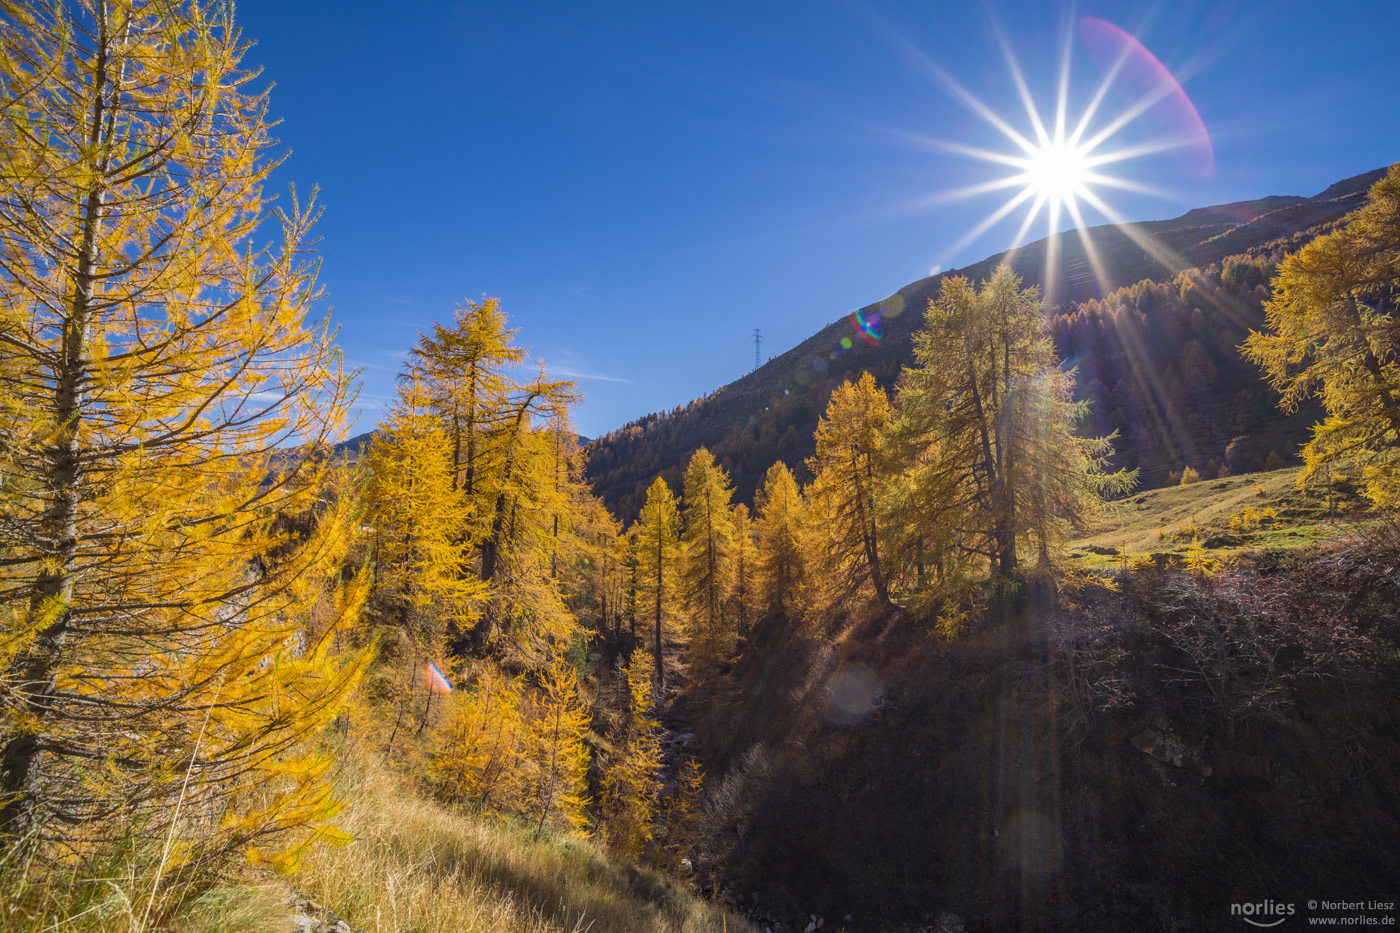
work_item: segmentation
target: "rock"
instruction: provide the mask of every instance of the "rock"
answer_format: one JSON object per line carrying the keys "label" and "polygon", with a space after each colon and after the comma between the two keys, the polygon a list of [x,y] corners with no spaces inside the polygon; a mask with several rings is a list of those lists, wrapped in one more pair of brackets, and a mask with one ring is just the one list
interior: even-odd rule
{"label": "rock", "polygon": [[1119,556],[1119,550],[1113,547],[1109,546],[1088,545],[1083,549],[1090,553],[1101,556]]}

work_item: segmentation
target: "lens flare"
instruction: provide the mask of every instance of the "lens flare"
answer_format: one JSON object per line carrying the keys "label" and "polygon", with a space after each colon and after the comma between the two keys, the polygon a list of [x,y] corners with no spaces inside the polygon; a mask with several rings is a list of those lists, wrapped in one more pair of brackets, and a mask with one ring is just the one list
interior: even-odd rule
{"label": "lens flare", "polygon": [[861,311],[852,312],[848,317],[854,329],[868,344],[875,345],[882,339],[883,333],[879,326],[883,314],[883,310],[877,310],[868,315]]}
{"label": "lens flare", "polygon": [[425,681],[428,690],[434,693],[447,694],[452,692],[452,685],[438,668],[433,663],[426,663],[425,668]]}

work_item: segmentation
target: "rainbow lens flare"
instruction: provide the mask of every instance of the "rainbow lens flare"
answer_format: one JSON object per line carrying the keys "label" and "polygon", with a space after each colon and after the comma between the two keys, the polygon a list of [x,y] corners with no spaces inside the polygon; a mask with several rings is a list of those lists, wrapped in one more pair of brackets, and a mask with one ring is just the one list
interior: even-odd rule
{"label": "rainbow lens flare", "polygon": [[425,668],[425,678],[427,689],[433,693],[448,694],[454,689],[451,684],[439,669],[432,663],[426,663]]}

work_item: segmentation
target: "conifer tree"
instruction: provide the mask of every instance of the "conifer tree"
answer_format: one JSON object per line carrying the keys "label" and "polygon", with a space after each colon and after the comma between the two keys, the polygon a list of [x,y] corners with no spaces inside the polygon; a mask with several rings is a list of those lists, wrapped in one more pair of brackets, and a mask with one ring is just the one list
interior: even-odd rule
{"label": "conifer tree", "polygon": [[557,573],[561,542],[554,532],[561,527],[567,532],[563,546],[573,554],[580,543],[572,531],[572,519],[556,524],[555,518],[576,508],[574,483],[556,483],[556,439],[550,431],[521,425],[513,458],[511,484],[497,501],[498,514],[489,540],[496,555],[493,579],[481,581],[491,587],[489,607],[495,652],[533,669],[545,664],[557,646],[568,646],[579,632],[578,621],[565,602],[564,578]]}
{"label": "conifer tree", "polygon": [[561,550],[565,557],[562,573],[566,576],[565,589],[571,596],[571,610],[581,618],[592,617],[596,631],[615,645],[621,645],[622,623],[626,615],[627,587],[626,539],[620,525],[607,508],[580,479],[575,487],[569,511],[565,513],[565,527],[561,528]]}
{"label": "conifer tree", "polygon": [[589,724],[589,716],[580,698],[576,674],[563,658],[557,657],[546,670],[535,702],[536,708],[529,722],[529,746],[533,764],[529,777],[528,804],[538,832],[542,831],[546,821],[553,821],[569,832],[582,832],[586,826],[588,752],[584,740]]}
{"label": "conifer tree", "polygon": [[758,603],[756,588],[756,571],[757,551],[754,539],[754,524],[746,505],[738,502],[734,507],[732,518],[734,533],[734,583],[731,596],[732,609],[739,637],[746,637],[753,625]]}
{"label": "conifer tree", "polygon": [[682,551],[680,584],[689,625],[688,656],[692,679],[698,682],[708,681],[733,652],[735,639],[732,621],[725,612],[732,584],[734,535],[730,504],[732,494],[727,477],[706,448],[702,447],[691,457],[684,478]]}
{"label": "conifer tree", "polygon": [[[516,330],[506,328],[506,317],[497,298],[487,298],[480,302],[468,301],[456,307],[452,327],[434,322],[429,335],[421,335],[418,344],[410,350],[409,373],[430,388],[432,403],[443,421],[450,443],[453,484],[475,505],[483,485],[488,486],[500,460],[500,437],[511,415],[508,400],[516,387],[508,372],[525,360],[525,349],[513,345]],[[478,508],[476,515],[475,539],[484,537],[486,513]]]}
{"label": "conifer tree", "polygon": [[519,809],[525,804],[525,749],[528,735],[521,707],[522,695],[520,685],[488,663],[481,663],[472,683],[452,697],[450,711],[442,726],[434,735],[435,750],[431,760],[431,772],[448,802]]}
{"label": "conifer tree", "polygon": [[411,350],[405,379],[419,382],[443,433],[452,485],[462,498],[465,516],[457,536],[458,544],[476,554],[475,568],[464,562],[459,571],[464,581],[474,577],[488,589],[481,608],[460,647],[524,653],[519,659],[533,666],[548,654],[547,642],[554,637],[571,638],[570,624],[558,585],[557,518],[578,483],[572,466],[573,447],[566,443],[568,406],[578,399],[573,382],[551,379],[541,368],[535,376],[521,381],[511,372],[524,362],[526,350],[514,345],[515,331],[508,328],[498,299],[487,299],[458,306],[451,326],[435,323]]}
{"label": "conifer tree", "polygon": [[464,577],[460,570],[469,558],[472,542],[466,534],[467,516],[464,497],[456,487],[448,454],[447,436],[440,423],[429,411],[427,396],[419,379],[411,378],[400,384],[398,397],[370,445],[365,459],[368,475],[365,498],[373,533],[377,570],[374,591],[402,600],[404,611],[410,608],[467,624],[477,613],[485,587],[473,576]]}
{"label": "conifer tree", "polygon": [[1263,368],[1271,385],[1282,394],[1280,406],[1291,413],[1306,398],[1319,396],[1328,414],[1302,452],[1305,464],[1300,484],[1338,463],[1353,462],[1362,468],[1368,497],[1385,508],[1400,506],[1400,355],[1397,351],[1395,315],[1400,305],[1400,164],[1372,186],[1367,204],[1351,214],[1342,228],[1316,239],[1285,260],[1278,270],[1271,300],[1265,305],[1267,331],[1252,332],[1242,348],[1246,357]]}
{"label": "conifer tree", "polygon": [[885,394],[867,371],[855,385],[847,381],[835,390],[815,433],[815,455],[807,461],[814,478],[807,492],[808,506],[820,523],[824,546],[813,556],[821,569],[814,574],[827,594],[825,603],[853,594],[867,583],[878,601],[889,604],[886,579],[880,556],[881,534],[877,520],[876,487],[884,467],[881,435],[890,421],[890,408]]}
{"label": "conifer tree", "polygon": [[659,774],[662,762],[661,727],[655,715],[655,699],[645,651],[639,648],[633,652],[625,671],[629,701],[626,725],[614,745],[616,750],[603,782],[603,810],[607,840],[611,846],[634,860],[640,858],[654,834],[653,824],[660,787]]}
{"label": "conifer tree", "polygon": [[698,761],[689,757],[680,770],[673,793],[667,798],[664,816],[665,836],[665,848],[676,853],[670,867],[679,868],[682,859],[690,859],[693,866],[704,839],[705,822],[702,801],[704,790],[704,773]]}
{"label": "conifer tree", "polygon": [[1102,494],[1129,489],[1136,474],[1105,474],[1101,468],[1112,447],[1109,438],[1087,439],[1074,434],[1087,405],[1072,400],[1073,374],[1057,366],[1037,288],[1021,289],[1020,279],[1003,263],[979,289],[960,276],[945,280],[939,298],[930,302],[924,329],[915,336],[915,366],[905,369],[900,382],[897,413],[887,438],[894,467],[891,483],[903,489],[889,500],[901,519],[892,523],[896,549],[907,562],[920,546],[932,545],[944,569],[959,579],[978,565],[989,567],[999,593],[1014,592],[1020,573],[1021,545],[1034,544],[1043,562],[1070,526],[1082,528]]}
{"label": "conifer tree", "polygon": [[[172,812],[177,798],[211,834],[210,847],[245,845],[279,827],[317,824],[336,808],[323,779],[328,761],[301,744],[332,719],[368,661],[368,651],[342,661],[338,633],[355,620],[367,588],[367,575],[338,580],[357,519],[355,504],[334,479],[325,444],[339,437],[350,395],[330,329],[318,317],[317,265],[310,249],[317,210],[292,198],[274,209],[261,190],[274,166],[266,99],[239,62],[246,49],[226,5],[203,2],[69,0],[46,5],[6,4],[0,38],[0,256],[0,343],[25,376],[8,384],[0,425],[0,555],[0,669],[3,673],[0,832],[56,841],[127,831]],[[262,781],[259,799],[233,796]],[[300,842],[282,853],[293,864]]]}
{"label": "conifer tree", "polygon": [[635,610],[638,618],[646,618],[653,628],[653,652],[658,696],[664,696],[663,628],[676,597],[676,579],[680,520],[674,496],[664,479],[658,476],[649,488],[646,502],[633,529],[633,553],[636,567]]}
{"label": "conifer tree", "polygon": [[796,587],[804,580],[806,565],[804,547],[805,506],[792,473],[783,463],[777,462],[770,467],[756,496],[758,511],[757,527],[759,544],[756,565],[756,575],[763,605],[768,612],[791,607]]}

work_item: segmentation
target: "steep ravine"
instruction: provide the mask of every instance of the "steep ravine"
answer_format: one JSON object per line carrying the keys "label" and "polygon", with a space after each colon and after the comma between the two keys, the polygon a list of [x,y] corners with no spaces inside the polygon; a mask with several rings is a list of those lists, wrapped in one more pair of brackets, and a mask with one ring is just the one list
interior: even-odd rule
{"label": "steep ravine", "polygon": [[[1249,585],[1267,586],[1272,574],[1319,613],[1337,608],[1376,650],[1374,664],[1295,677],[1277,697],[1259,688],[1268,671],[1241,663],[1231,697],[1261,696],[1259,707],[1226,717],[1206,680],[1180,674],[1187,662],[1168,636],[1183,586],[1180,573],[1155,569],[1123,575],[1117,592],[1100,588],[1079,609],[1047,603],[946,646],[914,619],[856,613],[827,639],[774,619],[758,632],[727,703],[712,706],[698,729],[715,782],[710,806],[721,827],[712,841],[713,869],[762,926],[801,931],[816,915],[851,931],[928,929],[955,916],[970,930],[1195,930],[1227,927],[1231,903],[1379,895],[1400,890],[1400,718],[1396,717],[1398,596],[1386,573],[1366,567],[1267,566]],[[1307,669],[1301,648],[1278,651],[1276,671]],[[1102,712],[1096,699],[1106,685],[1119,692],[1119,708]]]}

